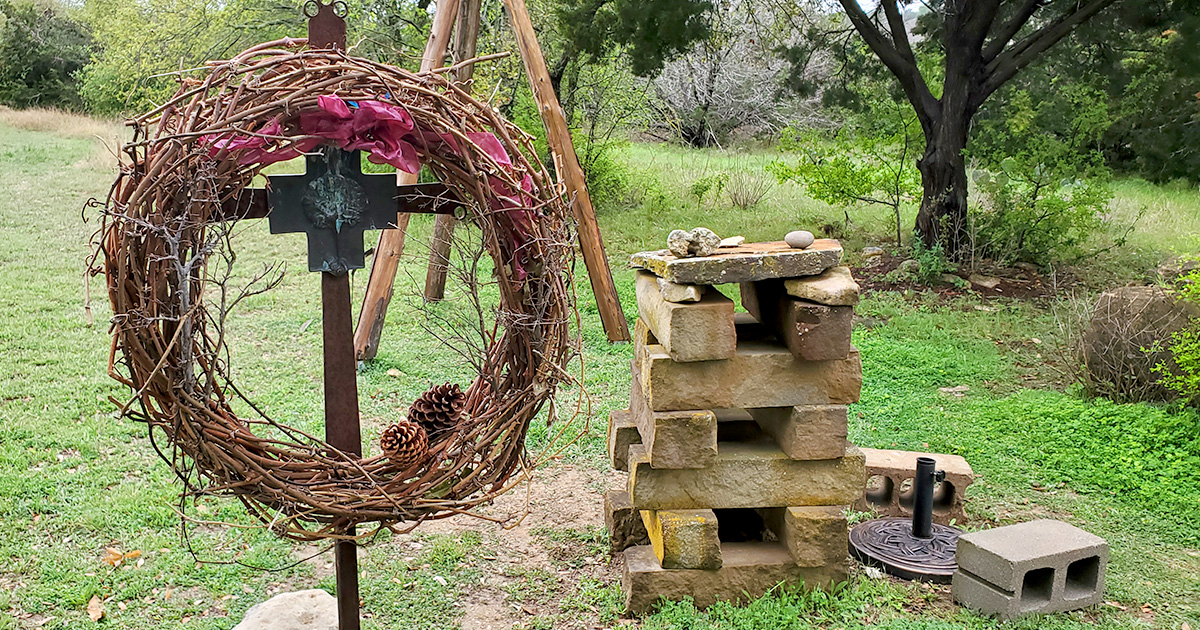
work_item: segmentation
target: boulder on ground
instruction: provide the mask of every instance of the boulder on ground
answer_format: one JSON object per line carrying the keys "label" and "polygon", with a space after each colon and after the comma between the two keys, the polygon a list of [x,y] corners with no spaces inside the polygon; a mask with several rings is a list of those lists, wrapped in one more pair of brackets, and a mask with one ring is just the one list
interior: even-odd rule
{"label": "boulder on ground", "polygon": [[1085,384],[1098,394],[1129,400],[1169,400],[1176,396],[1161,384],[1161,374],[1154,368],[1164,363],[1168,369],[1175,369],[1169,346],[1172,334],[1185,327],[1191,319],[1200,315],[1200,307],[1180,300],[1175,292],[1156,286],[1126,286],[1106,291],[1099,297],[1081,341],[1079,352]]}
{"label": "boulder on ground", "polygon": [[326,591],[319,589],[311,589],[302,591],[282,593],[256,605],[248,610],[242,621],[233,630],[338,630],[338,617],[336,599]]}

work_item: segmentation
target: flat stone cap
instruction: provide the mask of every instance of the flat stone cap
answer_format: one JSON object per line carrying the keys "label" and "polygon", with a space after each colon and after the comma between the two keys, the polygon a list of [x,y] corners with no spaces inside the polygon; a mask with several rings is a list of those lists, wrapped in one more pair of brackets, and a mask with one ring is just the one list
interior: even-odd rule
{"label": "flat stone cap", "polygon": [[959,547],[970,546],[982,552],[1003,558],[1009,562],[1018,563],[1079,551],[1107,549],[1107,543],[1104,539],[1065,522],[1046,519],[1032,521],[964,534],[959,538]]}
{"label": "flat stone cap", "polygon": [[779,278],[792,278],[816,275],[840,264],[843,252],[840,242],[833,239],[818,239],[806,249],[793,249],[783,241],[745,244],[737,247],[723,248],[713,255],[705,257],[677,258],[667,250],[641,252],[631,256],[630,266],[644,269],[670,282],[680,284],[709,285],[748,282]]}

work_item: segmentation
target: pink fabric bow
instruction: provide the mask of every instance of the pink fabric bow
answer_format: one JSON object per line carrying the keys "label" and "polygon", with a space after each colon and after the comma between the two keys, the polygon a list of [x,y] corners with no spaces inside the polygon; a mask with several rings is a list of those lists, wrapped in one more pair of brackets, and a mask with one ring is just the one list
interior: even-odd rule
{"label": "pink fabric bow", "polygon": [[[287,138],[279,118],[274,119],[254,134],[229,137],[205,137],[200,141],[207,144],[210,156],[216,157],[221,151],[236,152],[238,164],[268,164],[292,159],[310,151],[327,142],[348,151],[359,150],[367,152],[369,161],[378,164],[389,164],[401,171],[414,174],[419,172],[421,164],[417,146],[427,153],[445,149],[456,155],[463,154],[458,141],[452,134],[417,127],[409,113],[402,107],[379,100],[361,100],[353,107],[337,95],[322,95],[317,98],[317,108],[300,114],[299,127],[303,134],[284,146],[279,141]],[[518,280],[523,281],[527,276],[528,253],[524,250],[533,237],[533,180],[527,173],[516,192],[496,176],[488,176],[488,183],[494,194],[489,203],[491,211],[502,211],[508,220],[502,226],[502,235],[513,254],[513,271]],[[499,139],[491,132],[467,132],[465,136],[503,168],[512,168],[512,160]]]}

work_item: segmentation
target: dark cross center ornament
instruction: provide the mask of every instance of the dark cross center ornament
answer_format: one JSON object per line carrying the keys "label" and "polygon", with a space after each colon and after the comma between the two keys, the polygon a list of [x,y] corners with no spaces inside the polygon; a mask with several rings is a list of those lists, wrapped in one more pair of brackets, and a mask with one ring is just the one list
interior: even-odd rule
{"label": "dark cross center ornament", "polygon": [[360,154],[326,146],[319,153],[306,156],[306,173],[298,175],[275,175],[269,177],[270,185],[268,196],[270,233],[275,234],[301,232],[307,233],[309,271],[330,273],[340,275],[365,266],[363,235],[366,230],[394,227],[397,215],[397,186],[394,174],[364,174],[361,170]]}

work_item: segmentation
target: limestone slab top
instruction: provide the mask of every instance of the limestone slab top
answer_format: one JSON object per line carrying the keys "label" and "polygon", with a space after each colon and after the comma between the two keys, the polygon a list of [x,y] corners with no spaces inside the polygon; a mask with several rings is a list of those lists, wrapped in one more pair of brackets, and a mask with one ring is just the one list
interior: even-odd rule
{"label": "limestone slab top", "polygon": [[778,278],[791,278],[816,275],[841,263],[843,251],[839,241],[832,239],[819,239],[805,249],[794,249],[782,241],[744,244],[740,246],[720,249],[716,254],[704,257],[677,258],[667,250],[641,252],[631,256],[630,266],[644,269],[668,281],[680,284],[709,285],[748,282]]}

